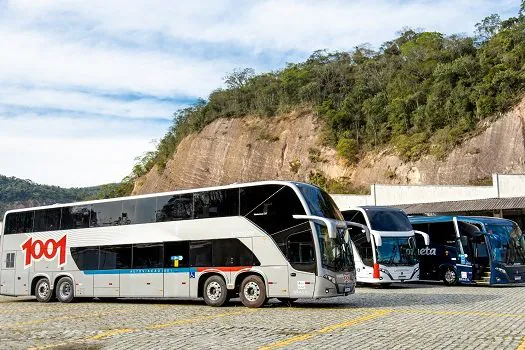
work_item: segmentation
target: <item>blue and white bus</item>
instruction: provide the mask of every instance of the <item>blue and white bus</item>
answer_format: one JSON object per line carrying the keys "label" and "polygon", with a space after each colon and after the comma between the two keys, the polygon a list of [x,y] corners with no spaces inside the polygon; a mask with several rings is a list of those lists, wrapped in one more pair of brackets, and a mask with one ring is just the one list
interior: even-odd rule
{"label": "blue and white bus", "polygon": [[430,240],[429,246],[416,237],[420,264],[420,279],[425,280],[442,280],[446,285],[465,284],[496,285],[525,283],[525,241],[522,232],[517,224],[511,220],[489,217],[447,216],[415,216],[410,218],[413,228],[428,233]]}
{"label": "blue and white bus", "polygon": [[46,302],[56,299],[67,303],[76,298],[152,297],[157,298],[203,298],[208,305],[221,306],[231,297],[239,296],[243,304],[249,307],[261,307],[270,297],[289,302],[299,298],[319,298],[353,294],[355,289],[355,270],[347,224],[329,195],[318,187],[298,182],[266,181],[225,186],[15,210],[6,212],[1,238],[0,294],[14,296],[35,295],[38,301]]}

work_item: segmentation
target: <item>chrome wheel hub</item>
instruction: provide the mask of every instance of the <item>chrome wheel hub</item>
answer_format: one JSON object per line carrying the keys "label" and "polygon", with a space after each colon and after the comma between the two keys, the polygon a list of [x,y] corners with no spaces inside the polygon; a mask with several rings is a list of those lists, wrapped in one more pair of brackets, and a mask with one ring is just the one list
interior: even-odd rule
{"label": "chrome wheel hub", "polygon": [[40,298],[45,299],[49,295],[50,291],[50,287],[48,282],[44,282],[40,284],[37,291]]}
{"label": "chrome wheel hub", "polygon": [[212,282],[210,283],[209,283],[206,289],[207,296],[210,300],[215,301],[219,300],[222,294],[222,289],[219,283],[217,282]]}
{"label": "chrome wheel hub", "polygon": [[70,283],[68,282],[63,282],[60,287],[59,292],[61,299],[66,299],[71,295],[72,291],[72,287]]}
{"label": "chrome wheel hub", "polygon": [[447,270],[445,273],[445,278],[448,283],[453,283],[455,280],[456,276],[455,272],[451,270]]}
{"label": "chrome wheel hub", "polygon": [[246,299],[252,302],[256,301],[260,296],[261,292],[261,291],[257,283],[253,282],[249,282],[245,285],[244,290],[244,295]]}

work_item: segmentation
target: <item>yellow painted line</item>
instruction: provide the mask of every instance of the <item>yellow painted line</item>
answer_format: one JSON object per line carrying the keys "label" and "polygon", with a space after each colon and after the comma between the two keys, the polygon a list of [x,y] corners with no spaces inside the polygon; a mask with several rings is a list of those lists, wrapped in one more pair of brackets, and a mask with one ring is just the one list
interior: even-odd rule
{"label": "yellow painted line", "polygon": [[349,327],[369,321],[386,315],[391,313],[391,310],[379,310],[374,312],[343,322],[328,326],[318,330],[289,338],[281,341],[279,341],[262,347],[258,350],[266,350],[275,349],[287,346],[294,343],[304,341],[318,335],[329,333],[336,331],[340,329]]}
{"label": "yellow painted line", "polygon": [[524,338],[523,336],[522,341],[519,346],[518,346],[516,350],[525,350],[525,336]]}
{"label": "yellow painted line", "polygon": [[88,340],[97,340],[114,336],[115,335],[133,332],[136,330],[132,329],[129,329],[123,328],[125,329],[116,329],[100,333],[99,334],[92,337],[88,338]]}

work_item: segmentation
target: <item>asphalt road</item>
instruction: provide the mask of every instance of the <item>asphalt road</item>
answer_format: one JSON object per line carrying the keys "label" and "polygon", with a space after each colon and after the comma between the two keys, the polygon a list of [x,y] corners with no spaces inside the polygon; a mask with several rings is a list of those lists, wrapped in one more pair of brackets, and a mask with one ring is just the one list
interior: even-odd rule
{"label": "asphalt road", "polygon": [[147,349],[182,348],[209,349],[242,349],[319,348],[323,347],[353,349],[525,349],[525,287],[446,287],[439,284],[407,284],[383,289],[359,287],[355,295],[332,299],[316,300],[300,300],[290,307],[273,300],[262,309],[247,309],[236,299],[225,307],[217,308],[208,307],[200,300],[132,300],[125,299],[109,302],[88,299],[70,304],[53,303],[39,304],[32,298],[18,298],[0,297],[0,349],[22,348],[89,349],[109,348],[114,349],[142,348]]}

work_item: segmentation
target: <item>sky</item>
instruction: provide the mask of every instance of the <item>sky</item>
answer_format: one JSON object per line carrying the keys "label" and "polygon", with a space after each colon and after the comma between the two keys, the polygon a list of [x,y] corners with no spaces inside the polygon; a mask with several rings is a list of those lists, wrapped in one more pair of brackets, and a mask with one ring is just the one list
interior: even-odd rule
{"label": "sky", "polygon": [[213,1],[107,0],[0,0],[0,174],[28,179],[38,183],[72,187],[90,186],[119,181],[130,172],[137,156],[154,149],[155,142],[164,135],[171,123],[173,113],[223,85],[223,77],[236,68],[253,67],[257,73],[283,68],[287,62],[301,62],[317,49],[348,50],[366,42],[377,48],[382,42],[392,39],[403,26],[451,34],[458,33],[472,34],[476,23],[494,12],[505,18],[517,14],[520,0],[396,0],[330,1],[308,0]]}

